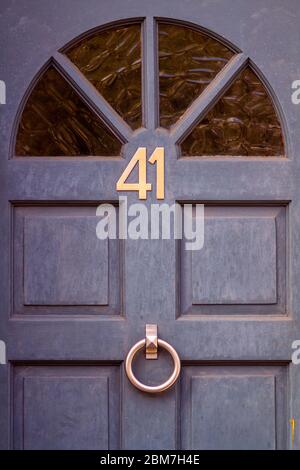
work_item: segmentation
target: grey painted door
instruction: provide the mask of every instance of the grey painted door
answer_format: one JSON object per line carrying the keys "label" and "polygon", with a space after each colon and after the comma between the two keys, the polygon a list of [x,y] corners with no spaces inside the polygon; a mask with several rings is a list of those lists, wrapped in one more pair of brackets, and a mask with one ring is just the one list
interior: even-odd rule
{"label": "grey painted door", "polygon": [[[300,209],[299,174],[300,170],[297,107],[291,103],[291,84],[298,72],[299,12],[296,1],[172,1],[131,1],[70,1],[30,2],[2,2],[0,19],[2,36],[1,79],[7,83],[7,104],[1,107],[1,338],[7,345],[7,365],[1,365],[1,448],[51,449],[177,449],[282,448],[299,447],[300,389],[299,366],[291,364],[292,342],[300,337],[299,257]],[[108,201],[118,207],[117,180],[139,146],[146,147],[149,154],[157,147],[165,148],[165,203],[205,203],[205,238],[202,250],[186,251],[182,240],[98,240],[95,234],[97,205]],[[99,94],[89,77],[96,63],[84,64],[81,73],[67,53],[84,33],[108,25],[119,28],[129,22],[142,25],[143,125],[139,122],[140,104],[130,113],[130,99],[124,109],[112,110],[112,95]],[[208,59],[192,55],[192,60],[200,62],[196,70],[176,70],[176,61],[191,60],[190,49],[177,44],[176,34],[165,47],[179,47],[174,57],[172,76],[165,76],[165,93],[161,93],[161,103],[173,102],[164,115],[165,122],[158,120],[157,19],[207,35],[222,45],[225,58],[215,57],[216,63],[227,65],[181,109],[185,101],[202,82],[189,77],[189,73],[202,73]],[[157,323],[160,337],[175,347],[183,364],[179,382],[164,394],[150,395],[136,390],[125,377],[123,362],[130,347],[144,336],[145,323]],[[246,127],[259,136],[256,148],[239,119],[222,122],[227,103],[234,100],[233,93],[220,105],[221,115],[207,120],[208,134],[201,125],[203,119],[247,67],[255,74],[254,85],[255,105],[253,109],[238,101],[247,114]],[[43,112],[37,120],[38,108],[31,106],[35,119],[18,128],[24,104],[37,89],[40,105],[49,110],[53,104],[38,93],[52,93],[51,100],[58,99],[50,86],[58,72],[72,89],[64,113],[75,112],[60,128],[45,125]],[[135,371],[140,380],[150,383],[163,382],[173,368],[168,354],[161,353],[158,361],[146,361],[141,354],[136,360]],[[94,113],[107,129],[101,155],[97,149],[97,131],[89,112]],[[47,87],[38,89],[37,79],[47,72],[50,59],[52,69]],[[69,126],[78,145],[73,154],[68,155]],[[89,110],[79,111],[73,91],[82,99]],[[296,419],[295,441],[291,440],[289,419]],[[266,92],[271,98],[261,111],[259,99]],[[207,147],[190,133],[196,126]],[[139,202],[135,192],[127,192],[128,203]],[[273,123],[275,108],[282,129]],[[152,191],[144,204],[157,201]],[[182,96],[173,84],[184,83]],[[155,183],[155,171],[149,170],[149,181]],[[284,140],[284,153],[280,153],[280,132]],[[38,157],[37,141],[45,153]],[[87,128],[89,139],[81,138]],[[63,84],[58,93],[66,93]]]}

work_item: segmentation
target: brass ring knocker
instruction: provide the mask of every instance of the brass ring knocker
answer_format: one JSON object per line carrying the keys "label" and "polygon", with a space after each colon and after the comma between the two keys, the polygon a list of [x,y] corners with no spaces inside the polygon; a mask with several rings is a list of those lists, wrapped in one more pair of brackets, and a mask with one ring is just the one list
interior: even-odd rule
{"label": "brass ring knocker", "polygon": [[[158,338],[153,333],[153,328],[157,325],[146,325],[146,338],[139,341],[131,348],[127,355],[125,362],[125,368],[127,376],[130,381],[135,387],[144,392],[151,393],[159,393],[164,391],[171,387],[175,383],[179,376],[181,368],[181,364],[180,359],[175,349],[167,342]],[[132,362],[137,352],[146,346],[146,358],[151,359],[157,359],[157,352],[154,347],[158,345],[168,351],[172,357],[174,362],[174,368],[170,377],[162,384],[155,386],[150,386],[142,383],[136,378],[132,370]],[[152,334],[150,337],[147,333],[147,328],[152,327]]]}

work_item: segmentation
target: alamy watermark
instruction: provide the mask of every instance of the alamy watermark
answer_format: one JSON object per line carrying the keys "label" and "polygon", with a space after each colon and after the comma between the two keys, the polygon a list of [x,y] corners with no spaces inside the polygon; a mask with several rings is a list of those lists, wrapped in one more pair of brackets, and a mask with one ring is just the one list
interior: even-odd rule
{"label": "alamy watermark", "polygon": [[0,340],[0,365],[5,365],[6,363],[6,345],[4,341],[2,340]]}
{"label": "alamy watermark", "polygon": [[295,90],[292,94],[291,97],[292,103],[295,104],[300,104],[300,80],[294,80],[292,83],[292,89]]}
{"label": "alamy watermark", "polygon": [[291,347],[295,350],[292,354],[291,359],[293,364],[295,365],[299,365],[300,363],[300,340],[294,340]]}
{"label": "alamy watermark", "polygon": [[2,80],[0,80],[0,105],[2,105],[6,104],[6,85],[4,81]]}
{"label": "alamy watermark", "polygon": [[97,207],[96,214],[101,218],[96,227],[96,234],[99,239],[129,239],[133,240],[144,239],[158,240],[185,239],[185,250],[201,250],[204,244],[204,204],[182,204],[175,203],[172,205],[165,203],[147,205],[141,202],[128,205],[127,196],[119,197],[119,207],[118,214],[115,206],[111,204],[102,204]]}

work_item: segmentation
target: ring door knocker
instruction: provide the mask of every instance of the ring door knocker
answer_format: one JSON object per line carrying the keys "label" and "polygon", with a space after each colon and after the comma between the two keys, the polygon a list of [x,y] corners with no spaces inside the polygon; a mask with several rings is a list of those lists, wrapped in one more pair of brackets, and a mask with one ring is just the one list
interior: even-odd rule
{"label": "ring door knocker", "polygon": [[[180,359],[175,349],[168,343],[162,340],[157,337],[157,325],[146,325],[146,338],[139,341],[131,348],[127,355],[125,362],[125,368],[127,376],[130,381],[135,387],[144,392],[151,393],[159,393],[164,391],[171,387],[175,383],[179,376],[181,367]],[[168,351],[173,359],[174,365],[174,369],[170,377],[162,384],[155,386],[146,385],[140,382],[135,376],[132,370],[132,363],[135,356],[143,347],[146,347],[146,359],[157,359],[157,354],[158,346]]]}

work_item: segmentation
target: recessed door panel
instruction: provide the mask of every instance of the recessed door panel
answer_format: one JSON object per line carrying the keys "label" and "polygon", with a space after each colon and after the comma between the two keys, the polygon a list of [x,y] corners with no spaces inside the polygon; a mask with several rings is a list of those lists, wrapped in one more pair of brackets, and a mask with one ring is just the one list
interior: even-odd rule
{"label": "recessed door panel", "polygon": [[285,444],[287,424],[286,419],[287,394],[286,373],[286,367],[262,365],[216,365],[210,366],[188,366],[184,368],[181,392],[182,396],[182,443],[184,448],[208,450],[217,449],[269,449],[282,448]]}
{"label": "recessed door panel", "polygon": [[14,371],[13,387],[14,401],[13,413],[14,433],[14,448],[28,450],[88,449],[93,450],[118,448],[119,444],[120,423],[119,408],[120,397],[119,366],[60,366],[56,365],[34,366],[15,366]]}
{"label": "recessed door panel", "polygon": [[[286,220],[287,206],[269,206],[248,204],[232,205],[213,205],[207,204],[205,208],[204,231],[204,244],[201,250],[189,251],[185,249],[185,242],[181,242],[178,254],[180,269],[180,275],[181,315],[222,314],[274,314],[285,314],[286,282]],[[192,216],[196,218],[196,210]]]}
{"label": "recessed door panel", "polygon": [[121,315],[122,311],[121,299],[122,295],[122,245],[120,240],[99,239],[96,233],[97,225],[100,219],[96,214],[97,205],[36,205],[27,206],[15,206],[13,210],[14,226],[14,296],[15,301],[13,315],[24,313],[29,314],[70,314],[77,315],[102,314]]}

